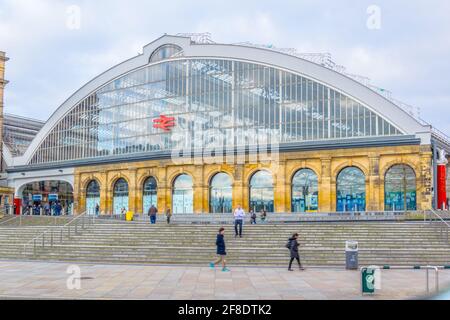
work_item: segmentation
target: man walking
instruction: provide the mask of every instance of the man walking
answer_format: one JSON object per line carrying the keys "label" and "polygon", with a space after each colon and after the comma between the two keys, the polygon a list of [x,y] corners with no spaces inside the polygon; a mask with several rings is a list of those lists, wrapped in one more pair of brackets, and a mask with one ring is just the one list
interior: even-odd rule
{"label": "man walking", "polygon": [[234,213],[235,225],[235,237],[237,237],[239,235],[240,238],[242,238],[243,224],[243,222],[245,218],[245,213],[240,204],[238,206]]}
{"label": "man walking", "polygon": [[158,210],[157,209],[154,205],[152,205],[149,210],[148,215],[150,216],[150,220],[151,224],[156,224],[156,218]]}

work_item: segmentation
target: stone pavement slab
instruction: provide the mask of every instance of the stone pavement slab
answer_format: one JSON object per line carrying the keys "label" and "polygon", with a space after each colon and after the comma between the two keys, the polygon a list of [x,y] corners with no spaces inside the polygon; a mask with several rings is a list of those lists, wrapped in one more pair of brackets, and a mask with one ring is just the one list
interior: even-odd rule
{"label": "stone pavement slab", "polygon": [[[218,268],[212,271],[209,267],[175,266],[108,265],[78,264],[80,272],[80,288],[68,288],[67,283],[71,274],[67,273],[68,267],[75,264],[63,263],[12,261],[0,261],[0,298],[37,299],[153,299],[186,300],[251,300],[266,299],[309,300],[388,299],[411,299],[426,296],[426,274],[424,270],[382,270],[382,289],[374,296],[360,296],[360,272],[334,268],[310,268],[304,271],[290,272],[283,268],[251,267],[239,267],[231,268],[231,272],[224,273]],[[450,288],[450,270],[443,270],[439,273],[441,289]],[[430,288],[434,290],[434,273],[430,271]]]}

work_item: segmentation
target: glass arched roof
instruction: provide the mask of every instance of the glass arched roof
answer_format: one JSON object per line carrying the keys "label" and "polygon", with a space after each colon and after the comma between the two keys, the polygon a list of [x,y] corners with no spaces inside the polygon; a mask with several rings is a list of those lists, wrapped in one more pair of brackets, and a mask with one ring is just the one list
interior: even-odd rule
{"label": "glass arched roof", "polygon": [[[332,88],[303,76],[260,64],[227,59],[179,58],[154,62],[145,67],[127,74],[107,84],[73,107],[53,128],[45,138],[31,159],[31,164],[38,164],[152,152],[167,151],[178,148],[220,148],[227,145],[244,146],[276,141],[280,144],[400,135],[400,130],[367,106]],[[162,116],[174,117],[174,127],[167,131],[154,127],[154,120]],[[163,52],[169,48],[164,46],[154,52],[152,59],[164,59],[171,53]]]}

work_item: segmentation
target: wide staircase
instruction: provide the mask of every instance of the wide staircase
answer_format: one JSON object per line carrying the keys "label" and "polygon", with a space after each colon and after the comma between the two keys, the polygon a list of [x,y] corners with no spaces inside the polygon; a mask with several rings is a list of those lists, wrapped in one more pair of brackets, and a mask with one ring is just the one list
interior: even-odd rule
{"label": "wide staircase", "polygon": [[[285,247],[288,237],[295,232],[300,233],[300,254],[305,266],[343,266],[345,262],[345,240],[355,240],[359,242],[359,259],[361,265],[450,265],[450,247],[447,241],[443,240],[438,229],[426,222],[326,222],[280,223],[249,225],[244,225],[244,237],[235,239],[232,225],[226,225],[226,240],[228,255],[228,260],[231,265],[249,266],[285,266],[290,254]],[[175,264],[206,265],[215,255],[215,238],[219,225],[209,224],[178,224],[168,225],[161,223],[154,225],[143,223],[103,220],[97,219],[95,223],[75,233],[73,227],[69,237],[66,229],[60,227],[63,222],[40,226],[29,224],[0,223],[0,259],[27,259],[61,261],[103,263],[162,264]],[[32,240],[47,230],[46,239],[38,238],[35,244]]]}

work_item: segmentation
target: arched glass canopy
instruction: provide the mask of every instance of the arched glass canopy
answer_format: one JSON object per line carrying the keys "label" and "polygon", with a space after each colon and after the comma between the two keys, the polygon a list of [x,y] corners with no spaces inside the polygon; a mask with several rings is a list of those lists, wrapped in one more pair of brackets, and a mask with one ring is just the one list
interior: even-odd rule
{"label": "arched glass canopy", "polygon": [[[232,145],[236,147],[274,142],[279,144],[354,138],[397,135],[402,134],[399,130],[369,108],[334,89],[308,78],[275,68],[253,63],[222,59],[180,59],[165,60],[129,73],[107,84],[80,102],[57,123],[31,158],[31,164],[37,164],[115,156],[195,147],[218,148]],[[153,126],[153,121],[162,115],[175,118],[175,127],[167,132]],[[162,52],[171,48],[161,48],[161,52],[154,53],[160,57],[170,55]]]}
{"label": "arched glass canopy", "polygon": [[337,178],[337,193],[336,191],[337,204],[336,208],[338,212],[366,211],[366,196],[365,175],[359,168],[355,167],[347,167],[340,172]]}
{"label": "arched glass canopy", "polygon": [[318,178],[314,171],[310,169],[300,169],[294,176],[292,182],[292,212],[309,212],[318,210]]}

